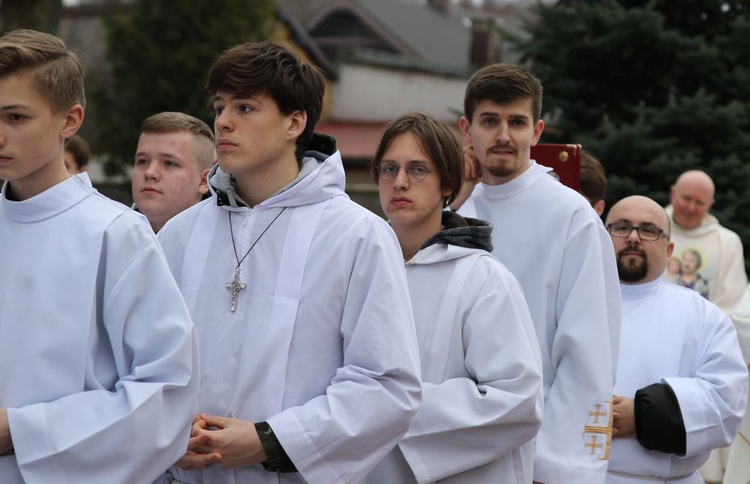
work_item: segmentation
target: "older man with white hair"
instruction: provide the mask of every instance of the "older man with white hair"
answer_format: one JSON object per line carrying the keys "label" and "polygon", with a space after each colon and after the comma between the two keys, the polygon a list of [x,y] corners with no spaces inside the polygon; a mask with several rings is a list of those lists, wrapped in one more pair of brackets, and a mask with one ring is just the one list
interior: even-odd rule
{"label": "older man with white hair", "polygon": [[687,267],[681,277],[674,278],[673,282],[696,289],[703,294],[707,292],[708,298],[730,316],[738,304],[748,283],[745,269],[742,242],[736,233],[720,225],[718,219],[709,212],[714,203],[715,186],[709,175],[700,170],[691,170],[683,173],[671,188],[671,203],[666,209],[673,222],[672,241],[675,245],[675,254],[678,260],[687,252],[692,260],[701,260],[700,267]]}

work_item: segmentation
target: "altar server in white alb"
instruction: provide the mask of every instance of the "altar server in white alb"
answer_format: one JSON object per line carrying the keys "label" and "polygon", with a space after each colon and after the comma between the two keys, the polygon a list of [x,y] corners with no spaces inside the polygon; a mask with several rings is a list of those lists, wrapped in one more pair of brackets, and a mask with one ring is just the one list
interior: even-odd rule
{"label": "altar server in white alb", "polygon": [[622,326],[620,356],[613,408],[614,434],[607,483],[628,484],[642,482],[665,482],[687,484],[703,484],[698,468],[707,460],[712,449],[729,445],[737,434],[745,408],[748,374],[733,325],[721,309],[692,290],[666,281],[662,276],[674,247],[670,239],[669,215],[656,203],[647,197],[633,196],[624,199],[613,206],[607,217],[607,226],[616,254],[622,294]]}
{"label": "altar server in white alb", "polygon": [[171,472],[178,482],[199,483],[265,482],[358,483],[394,446],[410,426],[422,397],[416,336],[403,265],[396,237],[385,221],[350,200],[344,191],[345,177],[341,158],[332,138],[312,134],[321,111],[325,82],[322,74],[284,46],[271,42],[241,44],[222,53],[211,68],[207,87],[213,99],[219,165],[208,175],[212,197],[177,215],[158,232],[171,267],[187,301],[198,331],[202,369],[202,384],[194,432],[185,456]]}
{"label": "altar server in white alb", "polygon": [[493,225],[494,254],[513,273],[523,288],[535,327],[543,359],[545,402],[544,419],[535,444],[534,480],[548,484],[601,484],[605,480],[611,429],[609,414],[619,340],[620,298],[611,244],[602,224],[586,199],[550,176],[549,169],[530,160],[530,148],[538,142],[545,125],[541,119],[542,87],[538,79],[524,67],[507,64],[493,64],[477,71],[467,85],[464,103],[465,115],[458,122],[466,140],[467,180],[481,179],[468,200],[459,208],[461,214],[487,220]]}
{"label": "altar server in white alb", "polygon": [[492,255],[491,227],[484,221],[462,217],[454,212],[443,210],[461,189],[463,178],[463,155],[458,139],[448,126],[420,113],[408,113],[393,121],[386,129],[373,161],[372,172],[378,185],[381,205],[401,244],[418,335],[423,383],[423,400],[415,421],[400,443],[368,477],[370,484],[429,483],[531,483],[533,463],[533,439],[541,423],[543,402],[541,356],[530,315],[520,285],[512,274]]}
{"label": "altar server in white alb", "polygon": [[0,37],[0,178],[5,179],[0,198],[0,329],[0,480],[3,484],[66,483],[144,483],[153,481],[184,453],[198,394],[197,348],[190,316],[152,231],[144,219],[126,207],[97,194],[85,173],[70,176],[64,165],[64,142],[78,130],[84,117],[83,65],[56,36],[28,30],[17,30]]}

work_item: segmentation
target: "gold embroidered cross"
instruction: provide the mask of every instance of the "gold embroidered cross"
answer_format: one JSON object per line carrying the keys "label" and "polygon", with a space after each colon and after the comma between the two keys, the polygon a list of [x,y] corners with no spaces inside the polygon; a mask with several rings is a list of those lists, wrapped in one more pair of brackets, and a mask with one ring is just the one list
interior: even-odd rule
{"label": "gold embroidered cross", "polygon": [[602,449],[604,445],[597,442],[598,436],[593,435],[595,436],[591,436],[592,441],[588,443],[585,443],[585,448],[588,448],[592,450],[588,453],[591,455],[594,455],[596,450],[598,449]]}
{"label": "gold embroidered cross", "polygon": [[599,423],[599,419],[600,417],[604,417],[608,414],[606,412],[602,412],[601,409],[602,405],[600,404],[595,404],[596,410],[593,412],[590,411],[589,414],[590,417],[594,417],[594,419],[593,423]]}

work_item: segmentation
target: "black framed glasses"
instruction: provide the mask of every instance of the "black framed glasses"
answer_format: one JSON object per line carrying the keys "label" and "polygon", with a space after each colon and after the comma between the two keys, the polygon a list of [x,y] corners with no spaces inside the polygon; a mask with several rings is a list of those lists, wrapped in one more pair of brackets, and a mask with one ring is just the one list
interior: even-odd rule
{"label": "black framed glasses", "polygon": [[616,222],[607,225],[607,229],[611,236],[621,238],[625,238],[629,237],[633,230],[636,230],[641,240],[648,241],[656,241],[662,236],[668,239],[664,231],[656,226],[650,225],[635,226],[627,223],[620,222]]}
{"label": "black framed glasses", "polygon": [[[396,178],[399,170],[402,169],[396,162],[382,162],[377,165],[377,170],[379,177],[385,180],[391,180]],[[428,170],[425,166],[418,164],[408,164],[404,169],[409,179],[414,182],[422,182],[432,170]]]}

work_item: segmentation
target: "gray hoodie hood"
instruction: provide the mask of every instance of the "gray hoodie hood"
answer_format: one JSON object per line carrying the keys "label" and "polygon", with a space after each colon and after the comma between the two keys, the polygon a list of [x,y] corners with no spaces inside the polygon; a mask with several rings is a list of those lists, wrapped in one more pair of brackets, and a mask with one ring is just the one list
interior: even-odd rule
{"label": "gray hoodie hood", "polygon": [[487,221],[472,218],[464,217],[452,211],[443,211],[441,223],[445,228],[436,234],[425,242],[420,250],[436,244],[443,244],[461,247],[479,249],[491,252],[493,248],[491,239],[492,233],[492,226]]}

